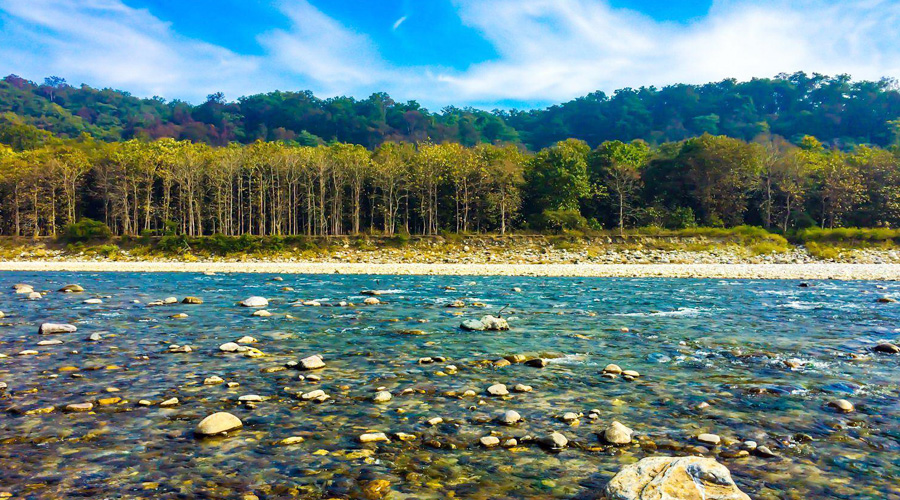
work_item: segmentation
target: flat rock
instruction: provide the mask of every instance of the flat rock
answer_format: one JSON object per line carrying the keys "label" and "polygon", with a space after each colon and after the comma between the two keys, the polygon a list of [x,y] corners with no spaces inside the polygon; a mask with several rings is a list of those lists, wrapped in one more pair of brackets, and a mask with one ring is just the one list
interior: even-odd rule
{"label": "flat rock", "polygon": [[750,500],[750,497],[741,491],[734,482],[728,469],[712,458],[692,457],[650,457],[625,467],[609,482],[605,489],[605,496],[610,500]]}
{"label": "flat rock", "polygon": [[708,433],[704,433],[697,436],[697,440],[705,444],[713,445],[717,445],[722,441],[719,435]]}
{"label": "flat rock", "polygon": [[71,412],[84,412],[91,411],[94,405],[91,403],[76,403],[74,404],[69,404],[65,406],[65,410]]}
{"label": "flat rock", "polygon": [[224,433],[241,428],[243,424],[239,418],[230,413],[224,412],[217,412],[206,417],[198,424],[195,430],[196,434],[203,436],[212,436]]}

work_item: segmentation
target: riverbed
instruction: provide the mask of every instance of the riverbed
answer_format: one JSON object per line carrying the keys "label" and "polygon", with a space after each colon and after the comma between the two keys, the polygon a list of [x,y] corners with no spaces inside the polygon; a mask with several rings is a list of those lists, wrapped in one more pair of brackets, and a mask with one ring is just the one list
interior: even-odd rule
{"label": "riverbed", "polygon": [[[3,272],[0,329],[0,412],[0,491],[27,498],[468,498],[596,498],[608,480],[623,467],[647,456],[696,454],[714,457],[729,468],[739,487],[755,499],[797,498],[900,499],[900,356],[873,352],[876,345],[900,340],[898,331],[900,284],[887,281],[825,281],[713,279],[346,275],[338,274],[51,272]],[[200,419],[221,410],[239,417],[244,427],[222,436],[200,439],[194,431]],[[464,331],[459,324],[491,314],[508,320],[509,331]],[[610,445],[600,436],[614,420],[635,431],[631,444]],[[38,327],[44,322],[74,324],[77,332],[39,335]],[[267,317],[237,302],[254,295],[268,298]],[[326,367],[312,371],[298,370],[297,361],[320,354]],[[11,290],[14,283],[27,283],[43,296],[35,301]],[[567,437],[566,447],[553,450],[542,444],[552,431]],[[222,352],[220,345],[251,336],[242,352]],[[633,378],[602,373],[609,363],[638,373]],[[523,419],[511,426],[497,420],[507,410],[515,410]],[[381,432],[389,442],[360,443],[360,435]],[[81,293],[57,292],[69,282],[83,286]],[[700,433],[720,436],[718,446],[697,439]],[[318,389],[329,397],[322,402],[302,397]],[[504,383],[510,394],[492,395],[487,388]],[[843,399],[854,406],[848,413],[830,405]],[[493,435],[502,444],[486,448],[480,438]],[[377,392],[390,392],[390,401],[374,402]],[[188,295],[202,300],[202,304],[181,304]],[[544,359],[543,368],[519,360]],[[147,307],[172,296],[176,303]],[[65,407],[91,403],[87,412]]]}

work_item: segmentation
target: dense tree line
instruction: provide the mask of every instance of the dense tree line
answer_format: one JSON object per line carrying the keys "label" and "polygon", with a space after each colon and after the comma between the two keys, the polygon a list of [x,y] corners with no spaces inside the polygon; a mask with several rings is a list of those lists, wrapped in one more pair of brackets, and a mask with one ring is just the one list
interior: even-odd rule
{"label": "dense tree line", "polygon": [[465,145],[517,143],[534,152],[571,137],[595,146],[610,140],[632,141],[638,138],[654,146],[707,134],[728,136],[750,142],[759,135],[779,135],[796,144],[806,135],[813,135],[828,146],[848,151],[861,143],[887,147],[896,143],[900,126],[900,93],[894,80],[853,82],[846,74],[833,77],[798,73],[741,82],[729,80],[701,85],[673,85],[662,88],[623,89],[607,95],[599,91],[567,103],[532,111],[487,111],[449,107],[433,113],[413,101],[402,103],[381,92],[362,100],[349,97],[319,99],[310,92],[274,92],[243,97],[229,103],[221,93],[212,94],[199,105],[159,98],[141,99],[121,91],[70,86],[63,79],[52,77],[39,84],[11,75],[0,81],[0,123],[32,125],[64,138],[76,138],[84,132],[102,141],[176,139],[222,146],[233,142],[282,141],[308,146],[337,142],[359,144],[371,150],[385,142],[437,143],[454,142]]}
{"label": "dense tree line", "polygon": [[46,237],[85,217],[105,222],[116,234],[339,235],[368,232],[377,234],[461,232],[506,232],[512,229],[545,230],[619,228],[654,225],[665,227],[757,225],[785,232],[811,226],[897,227],[900,223],[900,149],[861,145],[848,150],[828,147],[810,135],[800,138],[798,146],[777,135],[759,135],[752,141],[707,134],[654,147],[641,140],[603,142],[593,149],[582,140],[566,139],[531,154],[517,145],[386,142],[373,149],[342,142],[314,146],[258,141],[248,145],[211,146],[201,142],[171,140],[104,142],[85,134],[73,139],[61,138],[30,125],[0,125],[0,234]]}

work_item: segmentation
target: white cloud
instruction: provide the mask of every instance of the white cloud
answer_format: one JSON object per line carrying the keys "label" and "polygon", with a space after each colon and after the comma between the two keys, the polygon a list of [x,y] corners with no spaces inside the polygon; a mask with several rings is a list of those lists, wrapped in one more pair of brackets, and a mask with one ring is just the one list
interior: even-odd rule
{"label": "white cloud", "polygon": [[197,98],[218,90],[224,90],[232,95],[263,88],[253,83],[252,76],[260,68],[260,61],[253,57],[242,56],[216,45],[181,37],[165,23],[144,10],[133,9],[116,0],[87,0],[76,2],[64,0],[0,0],[0,9],[4,14],[4,27],[0,35],[0,61],[9,61],[16,66],[1,69],[34,78],[53,74],[63,76],[73,82],[80,80],[92,85],[117,87],[142,95],[159,95]]}
{"label": "white cloud", "polygon": [[[210,43],[181,36],[167,23],[145,10],[131,8],[118,0],[0,0],[0,70],[34,78],[53,74],[99,86],[113,86],[139,94],[200,100],[208,93],[221,90],[231,97],[277,89],[310,89],[323,96],[344,94],[362,97],[382,89],[401,99],[415,99],[435,109],[447,104],[482,104],[489,107],[500,101],[551,103],[566,100],[600,89],[609,92],[618,88],[677,83],[701,83],[732,77],[742,79],[800,70],[830,74],[845,73],[868,79],[900,75],[900,2],[881,0],[717,0],[708,15],[685,23],[660,22],[634,11],[612,8],[602,0],[454,0],[462,22],[478,31],[494,48],[499,57],[455,71],[433,65],[418,68],[387,63],[371,37],[353,30],[321,12],[307,0],[281,0],[280,7],[291,27],[260,33],[258,40],[265,53],[255,56],[240,54]],[[405,16],[394,24],[395,31],[404,21]]]}
{"label": "white cloud", "polygon": [[504,98],[528,101],[555,101],[568,99],[599,89],[609,92],[617,88],[678,83],[700,83],[727,78],[745,79],[801,70],[834,74],[851,73],[854,77],[875,79],[898,74],[900,67],[900,38],[896,29],[900,8],[897,2],[863,0],[834,2],[814,1],[718,1],[705,17],[686,24],[659,22],[627,10],[615,9],[594,0],[456,0],[462,20],[492,42],[500,54],[499,60],[474,65],[465,72],[441,74],[440,79],[459,92],[459,100],[487,101]]}
{"label": "white cloud", "polygon": [[392,26],[392,30],[395,31],[407,20],[407,16],[401,16]]}

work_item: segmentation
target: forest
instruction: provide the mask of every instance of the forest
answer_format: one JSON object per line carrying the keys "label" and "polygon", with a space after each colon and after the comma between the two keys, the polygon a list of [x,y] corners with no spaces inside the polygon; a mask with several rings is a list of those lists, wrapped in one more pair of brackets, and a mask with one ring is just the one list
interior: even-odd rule
{"label": "forest", "polygon": [[611,229],[654,226],[663,228],[757,226],[784,233],[810,227],[897,227],[900,223],[900,149],[897,145],[900,101],[891,81],[873,83],[798,74],[772,80],[619,91],[611,98],[598,94],[540,111],[510,112],[449,109],[433,115],[412,103],[398,105],[382,94],[361,102],[346,98],[321,101],[309,94],[273,93],[228,103],[219,95],[196,107],[184,103],[137,99],[119,91],[74,88],[51,78],[42,85],[7,76],[0,88],[0,235],[56,236],[81,219],[99,220],[117,235],[273,235],[420,234]]}

